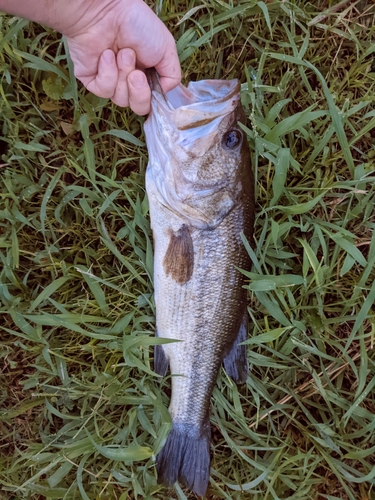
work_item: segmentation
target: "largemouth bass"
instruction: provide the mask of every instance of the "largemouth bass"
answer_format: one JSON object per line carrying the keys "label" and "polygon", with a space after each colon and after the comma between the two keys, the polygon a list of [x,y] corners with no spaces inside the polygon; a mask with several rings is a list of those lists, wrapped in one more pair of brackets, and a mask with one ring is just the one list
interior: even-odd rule
{"label": "largemouth bass", "polygon": [[246,339],[247,328],[246,291],[243,287],[244,277],[238,268],[249,269],[249,258],[241,239],[241,233],[251,240],[254,215],[254,187],[248,145],[243,132],[237,122],[246,120],[240,101],[240,86],[237,80],[225,81],[209,80],[192,83],[186,88],[182,85],[165,95],[154,70],[148,70],[148,77],[152,92],[151,111],[145,125],[145,131],[149,156],[146,181],[154,243],[154,280],[157,336],[181,341],[155,347],[154,370],[165,377],[169,365],[172,376],[172,394],[169,409],[173,426],[165,444],[157,458],[158,481],[168,487],[178,481],[199,495],[204,495],[208,486],[210,465],[210,435],[209,409],[211,396],[222,362],[228,374],[237,383],[245,382],[248,372],[245,346],[237,345]]}

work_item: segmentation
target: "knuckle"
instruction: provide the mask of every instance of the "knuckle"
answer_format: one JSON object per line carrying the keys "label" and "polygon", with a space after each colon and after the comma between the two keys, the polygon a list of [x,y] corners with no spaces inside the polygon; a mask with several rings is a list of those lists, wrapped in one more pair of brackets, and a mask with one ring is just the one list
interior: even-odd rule
{"label": "knuckle", "polygon": [[123,64],[125,64],[128,66],[135,66],[136,55],[134,50],[130,48],[124,48],[119,51],[119,52],[117,56]]}
{"label": "knuckle", "polygon": [[113,90],[108,88],[102,87],[96,82],[91,82],[87,85],[86,86],[87,90],[88,90],[93,93],[99,97],[104,98],[111,98],[113,95]]}

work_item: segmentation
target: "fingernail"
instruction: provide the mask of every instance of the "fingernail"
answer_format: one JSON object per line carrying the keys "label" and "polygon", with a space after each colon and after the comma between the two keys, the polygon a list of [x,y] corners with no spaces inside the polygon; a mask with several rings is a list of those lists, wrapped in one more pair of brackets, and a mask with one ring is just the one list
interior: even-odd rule
{"label": "fingernail", "polygon": [[114,59],[114,55],[113,51],[109,50],[105,50],[102,55],[102,56],[105,62],[109,64],[113,63]]}
{"label": "fingernail", "polygon": [[140,71],[135,71],[131,72],[128,77],[128,81],[130,85],[136,88],[140,88],[145,86],[146,84],[146,78],[144,74]]}
{"label": "fingernail", "polygon": [[129,49],[125,49],[121,51],[120,50],[120,54],[122,65],[125,66],[130,66],[134,68],[135,64],[135,55],[133,50]]}

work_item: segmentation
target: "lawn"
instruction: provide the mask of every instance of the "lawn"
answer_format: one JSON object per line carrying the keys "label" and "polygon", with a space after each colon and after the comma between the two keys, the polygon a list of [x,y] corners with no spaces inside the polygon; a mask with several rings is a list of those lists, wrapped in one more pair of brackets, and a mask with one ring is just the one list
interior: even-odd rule
{"label": "lawn", "polygon": [[[247,246],[254,266],[247,282],[250,323],[247,353],[251,371],[245,386],[237,388],[222,370],[212,398],[211,478],[207,498],[243,500],[375,500],[375,6],[374,1],[281,1],[167,0],[152,6],[175,36],[185,81],[209,78],[240,78],[256,185],[256,214],[254,250]],[[153,372],[154,314],[152,275],[152,244],[144,182],[147,157],[141,118],[91,94],[75,80],[65,45],[59,34],[23,20],[1,16],[0,33],[0,499],[102,499],[192,499],[197,497],[179,487],[167,491],[156,482],[155,459],[171,427],[168,411],[170,379],[161,381]]]}

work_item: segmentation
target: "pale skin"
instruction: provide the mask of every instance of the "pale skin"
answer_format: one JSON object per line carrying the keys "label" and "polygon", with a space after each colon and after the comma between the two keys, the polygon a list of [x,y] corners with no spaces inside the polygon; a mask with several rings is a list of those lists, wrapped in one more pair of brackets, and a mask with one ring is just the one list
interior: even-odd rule
{"label": "pale skin", "polygon": [[167,92],[179,84],[181,79],[181,71],[174,40],[169,31],[148,6],[141,0],[0,0],[0,12],[4,12],[46,25],[60,32],[66,36],[74,68],[75,76],[84,84],[87,89],[100,97],[109,98],[116,104],[123,107],[129,106],[137,114],[144,115],[150,111],[151,92],[142,68],[155,67],[160,75],[163,89]]}

